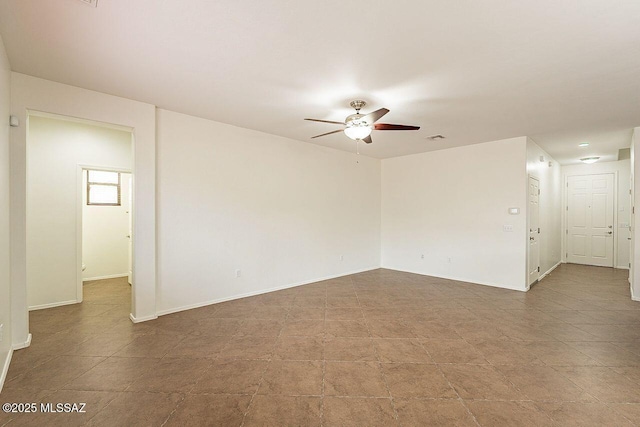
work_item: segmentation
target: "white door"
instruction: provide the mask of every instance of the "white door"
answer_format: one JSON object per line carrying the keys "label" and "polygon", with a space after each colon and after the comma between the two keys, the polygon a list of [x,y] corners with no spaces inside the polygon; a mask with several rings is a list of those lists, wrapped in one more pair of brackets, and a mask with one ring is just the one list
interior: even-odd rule
{"label": "white door", "polygon": [[540,271],[539,263],[540,255],[540,251],[539,238],[540,234],[539,221],[539,196],[540,198],[539,181],[535,178],[529,177],[528,207],[529,229],[528,268],[528,284],[530,285],[534,283],[539,279]]}
{"label": "white door", "polygon": [[597,175],[569,176],[567,184],[567,235],[567,262],[574,263],[608,267],[613,267],[614,230],[613,226],[614,210],[614,174],[599,174]]}

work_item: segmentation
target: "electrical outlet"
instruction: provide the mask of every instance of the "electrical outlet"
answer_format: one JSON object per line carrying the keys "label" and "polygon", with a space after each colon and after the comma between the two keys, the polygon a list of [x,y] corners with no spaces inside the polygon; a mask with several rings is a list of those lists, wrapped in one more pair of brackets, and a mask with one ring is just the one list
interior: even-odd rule
{"label": "electrical outlet", "polygon": [[421,254],[421,259],[425,260],[423,259],[425,259],[425,255],[423,254]]}
{"label": "electrical outlet", "polygon": [[241,277],[241,270],[237,269],[235,272],[235,277],[237,278]]}
{"label": "electrical outlet", "polygon": [[341,262],[342,261],[344,260],[344,256],[342,255],[341,254],[339,258]]}
{"label": "electrical outlet", "polygon": [[448,263],[451,263],[451,257],[448,257],[447,260]]}

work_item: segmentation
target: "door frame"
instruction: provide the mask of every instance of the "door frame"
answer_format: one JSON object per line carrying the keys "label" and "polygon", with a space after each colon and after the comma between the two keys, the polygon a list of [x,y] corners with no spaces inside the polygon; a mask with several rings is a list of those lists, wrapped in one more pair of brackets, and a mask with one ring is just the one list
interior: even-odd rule
{"label": "door frame", "polygon": [[562,247],[561,258],[563,263],[567,263],[568,251],[568,183],[569,177],[613,174],[613,245],[613,268],[618,268],[618,210],[618,170],[614,171],[608,171],[589,173],[582,173],[564,174],[564,179],[562,195],[562,215],[563,219],[562,224]]}
{"label": "door frame", "polygon": [[[131,181],[134,175],[131,169],[120,168],[83,164],[77,164],[77,183],[76,224],[76,279],[77,285],[76,294],[77,302],[80,303],[83,301],[83,280],[82,275],[83,243],[83,196],[86,191],[83,184],[83,171],[89,169],[94,170],[114,172],[127,173],[131,174]],[[132,213],[134,208],[134,203],[132,198],[130,209]],[[132,279],[131,285],[133,294],[135,287]],[[130,239],[132,245],[134,236],[132,231]]]}
{"label": "door frame", "polygon": [[[529,209],[530,205],[529,192],[529,180],[533,178],[538,182],[538,187],[540,192],[538,200],[538,218],[540,221],[540,198],[541,192],[540,187],[541,179],[534,174],[527,174],[527,200],[526,235],[527,246],[526,251],[526,289],[529,290],[533,284],[539,281],[541,275],[539,270],[538,278],[536,282],[529,283],[530,263],[530,248],[529,239],[530,235],[529,228],[530,230],[531,209]],[[538,240],[538,262],[540,265],[540,240]],[[542,235],[538,232],[538,236]]]}

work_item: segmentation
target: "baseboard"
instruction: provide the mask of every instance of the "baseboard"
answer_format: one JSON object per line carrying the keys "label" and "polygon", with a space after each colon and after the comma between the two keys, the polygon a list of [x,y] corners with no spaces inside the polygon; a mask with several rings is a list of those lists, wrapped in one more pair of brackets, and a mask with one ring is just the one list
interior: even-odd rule
{"label": "baseboard", "polygon": [[68,300],[70,301],[65,301],[53,303],[31,306],[27,310],[32,311],[51,308],[68,305],[75,304],[76,304],[82,301],[74,300]]}
{"label": "baseboard", "polygon": [[397,271],[438,278],[480,285],[493,287],[502,289],[511,290],[522,292],[527,292],[528,288],[527,286],[523,287],[516,287],[503,285],[499,285],[494,283],[482,282],[465,278],[432,274],[432,273],[427,274],[427,273],[411,270],[407,270],[382,266],[379,268],[390,270]]}
{"label": "baseboard", "polygon": [[32,335],[30,332],[27,337],[27,340],[21,343],[15,344],[12,345],[12,348],[14,351],[29,347],[31,343],[32,339]]}
{"label": "baseboard", "polygon": [[615,269],[628,270],[629,270],[629,268],[626,264],[625,266],[616,266]]}
{"label": "baseboard", "polygon": [[174,313],[202,307],[223,302],[239,299],[292,288],[326,280],[328,280],[378,269],[381,267],[377,266],[343,273],[337,275],[327,276],[315,279],[286,285],[252,292],[207,301],[158,311],[157,314],[160,316]]}
{"label": "baseboard", "polygon": [[89,278],[83,278],[82,280],[83,282],[99,280],[111,279],[116,278],[127,277],[129,273],[125,273],[123,274],[118,274],[102,276],[98,276]]}
{"label": "baseboard", "polygon": [[6,379],[11,360],[12,359],[13,349],[9,349],[3,365],[3,368],[0,374],[0,392],[2,391],[4,383]]}
{"label": "baseboard", "polygon": [[547,271],[541,275],[539,276],[538,281],[542,280],[542,279],[548,275],[560,265],[563,262],[559,261]]}
{"label": "baseboard", "polygon": [[134,323],[139,323],[157,319],[158,316],[156,315],[141,317],[135,317],[131,312],[129,316],[130,318],[130,320]]}

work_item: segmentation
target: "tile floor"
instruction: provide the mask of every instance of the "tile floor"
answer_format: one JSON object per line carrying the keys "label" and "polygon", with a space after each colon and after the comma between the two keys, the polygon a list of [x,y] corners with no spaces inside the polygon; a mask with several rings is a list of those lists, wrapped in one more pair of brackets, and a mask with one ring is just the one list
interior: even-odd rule
{"label": "tile floor", "polygon": [[640,425],[640,303],[630,301],[626,271],[563,264],[527,294],[386,270],[379,270],[170,315],[134,326],[128,319],[129,287],[121,279],[86,284],[84,304],[31,312],[32,347],[15,352],[0,402],[86,402],[86,414],[0,414],[0,425],[50,425],[133,426],[137,425],[304,426],[424,426],[431,425],[480,426],[562,426],[569,425],[622,426]]}

